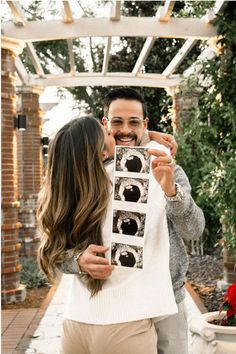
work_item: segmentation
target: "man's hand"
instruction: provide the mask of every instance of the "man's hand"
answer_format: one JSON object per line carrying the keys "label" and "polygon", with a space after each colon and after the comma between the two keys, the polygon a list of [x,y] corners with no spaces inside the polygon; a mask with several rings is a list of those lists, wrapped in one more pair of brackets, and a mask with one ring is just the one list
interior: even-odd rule
{"label": "man's hand", "polygon": [[110,265],[109,264],[109,260],[106,258],[99,256],[97,256],[97,253],[103,254],[109,250],[109,247],[99,246],[92,244],[88,246],[88,247],[82,254],[79,258],[78,261],[79,266],[81,270],[82,271],[88,273],[94,279],[105,279],[110,276],[113,270],[114,270],[114,266]]}
{"label": "man's hand", "polygon": [[151,140],[153,140],[171,149],[171,155],[173,156],[175,155],[177,151],[178,145],[173,136],[174,135],[153,131],[148,131],[150,141]]}
{"label": "man's hand", "polygon": [[175,164],[173,158],[162,151],[154,149],[150,149],[149,148],[148,153],[156,157],[152,160],[152,171],[155,178],[159,183],[160,184],[162,189],[167,196],[172,196],[176,195],[176,190],[174,178]]}

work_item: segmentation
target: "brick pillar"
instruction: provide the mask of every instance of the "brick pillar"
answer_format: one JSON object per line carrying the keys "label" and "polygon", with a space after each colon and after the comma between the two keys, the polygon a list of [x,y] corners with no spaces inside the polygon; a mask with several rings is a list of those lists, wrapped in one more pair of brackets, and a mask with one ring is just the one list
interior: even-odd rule
{"label": "brick pillar", "polygon": [[16,113],[16,104],[15,83],[16,79],[15,70],[15,56],[21,52],[23,47],[22,42],[10,39],[3,36],[1,44],[2,68],[1,74],[2,94],[2,134],[1,138],[2,158],[2,247],[1,252],[2,266],[1,270],[2,294],[2,302],[5,303],[24,301],[26,294],[25,286],[20,284],[20,271],[21,267],[19,261],[19,251],[20,247],[19,238],[19,230],[21,226],[18,216],[18,209],[20,205],[18,198],[17,163],[17,149],[16,132],[14,128],[13,119]]}
{"label": "brick pillar", "polygon": [[39,106],[39,95],[43,91],[37,88],[23,87],[17,90],[20,104],[20,113],[27,115],[27,129],[23,132],[18,131],[18,159],[21,163],[18,166],[19,200],[20,200],[19,219],[22,225],[22,226],[19,232],[19,238],[22,246],[20,252],[20,256],[36,256],[38,236],[37,238],[36,215],[38,193],[42,185],[43,167],[42,147],[41,143],[42,127],[42,112]]}
{"label": "brick pillar", "polygon": [[172,96],[172,121],[173,133],[176,134],[181,134],[183,133],[183,129],[182,122],[187,121],[191,121],[191,120],[193,116],[193,111],[198,111],[198,104],[199,100],[200,90],[197,89],[186,92],[183,93],[182,91],[177,88],[169,88],[166,90],[168,94]]}

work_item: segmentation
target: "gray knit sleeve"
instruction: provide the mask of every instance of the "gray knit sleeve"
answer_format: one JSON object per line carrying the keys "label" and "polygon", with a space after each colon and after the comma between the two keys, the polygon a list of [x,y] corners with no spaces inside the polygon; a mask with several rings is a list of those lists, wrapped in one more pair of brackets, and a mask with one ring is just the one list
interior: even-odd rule
{"label": "gray knit sleeve", "polygon": [[74,251],[75,250],[72,249],[64,251],[61,257],[62,259],[60,262],[56,263],[56,268],[61,272],[65,274],[79,274],[79,270],[77,262],[74,258]]}
{"label": "gray knit sleeve", "polygon": [[179,184],[182,188],[184,192],[184,196],[183,200],[179,201],[167,201],[166,207],[167,217],[171,220],[176,232],[183,238],[187,240],[198,239],[202,234],[204,230],[205,224],[205,220],[204,215],[202,211],[196,204],[193,199],[191,195],[191,187],[188,178],[183,170],[180,166],[176,165],[175,174],[175,182]]}

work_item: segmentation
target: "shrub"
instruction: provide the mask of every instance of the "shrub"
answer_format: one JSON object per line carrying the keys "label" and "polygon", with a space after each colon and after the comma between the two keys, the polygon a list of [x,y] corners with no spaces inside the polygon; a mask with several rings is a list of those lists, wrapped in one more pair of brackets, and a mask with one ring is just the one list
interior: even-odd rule
{"label": "shrub", "polygon": [[21,283],[26,285],[28,289],[34,288],[38,288],[45,285],[48,285],[48,281],[47,279],[42,273],[39,269],[37,262],[34,258],[30,257],[32,258],[21,258],[20,261],[22,268],[20,275],[20,279]]}

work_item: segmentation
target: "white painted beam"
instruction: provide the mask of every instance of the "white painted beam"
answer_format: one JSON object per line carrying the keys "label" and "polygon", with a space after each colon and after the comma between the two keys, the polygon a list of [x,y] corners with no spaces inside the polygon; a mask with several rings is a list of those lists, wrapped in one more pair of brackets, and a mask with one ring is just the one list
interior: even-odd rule
{"label": "white painted beam", "polygon": [[215,3],[214,9],[214,13],[215,15],[223,11],[228,2],[229,1],[221,0],[216,0]]}
{"label": "white painted beam", "polygon": [[228,2],[229,1],[220,0],[216,0],[213,8],[209,9],[208,10],[206,14],[203,18],[205,19],[206,23],[214,23],[217,14],[222,12],[227,4]]}
{"label": "white painted beam", "polygon": [[180,82],[179,77],[175,76],[168,78],[162,77],[162,75],[154,74],[141,74],[135,77],[130,73],[110,73],[104,76],[100,73],[80,73],[75,76],[67,75],[69,74],[55,75],[49,75],[44,78],[39,78],[35,76],[31,76],[29,80],[29,85],[36,86],[46,87],[51,86],[63,87],[92,86],[120,86],[124,85],[131,86],[154,87],[160,87],[162,88],[178,86]]}
{"label": "white painted beam", "polygon": [[105,75],[107,73],[108,69],[109,61],[109,57],[111,45],[111,41],[112,41],[111,37],[108,37],[106,43],[106,45],[104,51],[104,57],[103,61],[102,74]]}
{"label": "white painted beam", "polygon": [[25,22],[24,15],[24,14],[20,4],[19,1],[7,1],[8,6],[9,6],[14,18],[14,24],[17,26],[24,26],[26,21]]}
{"label": "white painted beam", "polygon": [[138,58],[132,71],[133,74],[136,75],[137,75],[140,70],[141,66],[143,65],[151,50],[155,42],[156,38],[157,37],[148,37],[145,42],[143,47]]}
{"label": "white painted beam", "polygon": [[184,71],[183,75],[184,77],[188,77],[193,74],[198,74],[202,69],[204,61],[207,60],[214,58],[216,56],[216,52],[212,49],[213,48],[207,47],[198,57],[196,61],[187,69]]}
{"label": "white painted beam", "polygon": [[119,21],[120,19],[120,13],[121,5],[121,1],[116,1],[114,5],[111,6],[110,13],[110,19],[113,21]]}
{"label": "white painted beam", "polygon": [[121,17],[120,21],[112,21],[108,18],[88,18],[84,17],[75,20],[71,23],[64,24],[57,20],[43,21],[33,21],[27,22],[25,26],[17,28],[11,23],[2,23],[3,34],[9,37],[25,40],[26,42],[41,41],[65,39],[83,37],[103,37],[116,36],[139,37],[147,37],[149,36],[165,38],[187,38],[206,40],[217,35],[217,29],[211,24],[206,24],[205,20],[193,18],[171,18],[168,23],[157,21],[155,17]]}
{"label": "white painted beam", "polygon": [[35,69],[37,74],[41,76],[44,76],[44,72],[39,60],[39,59],[35,50],[32,43],[26,43],[27,52],[28,52],[30,58],[33,65]]}
{"label": "white painted beam", "polygon": [[62,16],[63,14],[63,19],[64,23],[69,23],[73,22],[73,16],[69,1],[67,0],[68,1],[63,1],[63,9],[64,7],[63,11]]}
{"label": "white painted beam", "polygon": [[15,62],[16,70],[18,75],[20,79],[23,84],[24,85],[28,85],[28,78],[29,76],[19,56],[17,56]]}
{"label": "white painted beam", "polygon": [[73,41],[72,39],[68,39],[67,42],[69,56],[70,66],[71,70],[70,71],[72,75],[74,75],[76,71],[76,67],[74,58],[73,47]]}
{"label": "white painted beam", "polygon": [[[8,4],[12,12],[15,19],[14,25],[19,26],[26,26],[27,22],[21,7],[19,1],[7,1]],[[34,45],[30,43],[26,43],[26,48],[29,56],[37,74],[43,76],[44,72],[39,60],[39,59],[33,46]]]}
{"label": "white painted beam", "polygon": [[166,0],[164,6],[160,6],[158,9],[157,15],[156,15],[160,22],[161,21],[167,22],[171,19],[170,18],[174,5],[175,1],[167,0]]}
{"label": "white painted beam", "polygon": [[162,73],[162,75],[167,76],[167,77],[173,73],[175,71],[185,58],[197,42],[198,41],[193,39],[189,39],[185,41],[184,45],[180,48],[178,52],[169,64]]}

